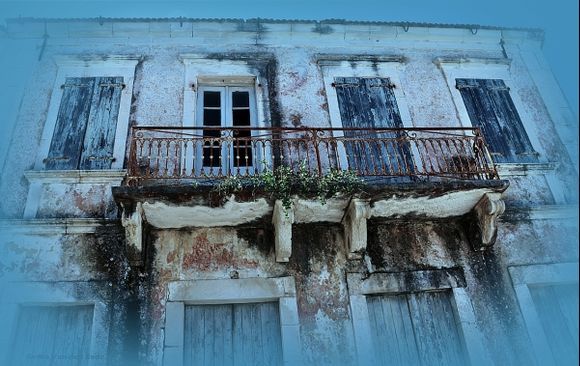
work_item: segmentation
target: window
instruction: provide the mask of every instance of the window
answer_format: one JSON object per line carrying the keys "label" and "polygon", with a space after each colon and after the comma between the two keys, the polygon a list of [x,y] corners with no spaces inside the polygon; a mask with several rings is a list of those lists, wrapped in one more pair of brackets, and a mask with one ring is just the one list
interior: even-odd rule
{"label": "window", "polygon": [[109,341],[111,315],[110,298],[110,288],[106,281],[60,281],[48,282],[32,281],[7,282],[3,288],[4,294],[0,299],[0,308],[2,309],[3,325],[0,329],[0,351],[6,351],[6,358],[1,357],[0,364],[15,365],[88,365],[93,366],[106,364]]}
{"label": "window", "polygon": [[509,89],[501,79],[478,79],[456,78],[456,87],[460,92],[472,125],[480,128],[487,143],[495,162],[537,162],[537,155],[533,148],[524,128],[522,122],[509,93]]}
{"label": "window", "polygon": [[463,365],[467,364],[460,330],[458,328],[451,301],[451,293],[447,291],[423,292],[395,295],[381,295],[367,296],[367,300],[372,337],[374,345],[375,355],[378,365]]}
{"label": "window", "polygon": [[12,352],[12,360],[10,364],[17,365],[52,365],[56,364],[77,365],[89,365],[93,316],[93,306],[88,305],[80,306],[21,306]]}
{"label": "window", "polygon": [[544,365],[577,365],[579,360],[578,335],[579,288],[578,283],[578,263],[557,263],[555,264],[544,264],[517,266],[508,267],[522,314],[539,364]]}
{"label": "window", "polygon": [[113,147],[123,85],[123,77],[67,77],[65,82],[62,86],[63,91],[55,127],[47,158],[45,160],[45,167],[49,170],[89,170],[110,169],[113,161]]}
{"label": "window", "polygon": [[464,288],[465,282],[461,269],[442,269],[393,273],[373,273],[369,276],[358,273],[347,273],[347,280],[349,291],[351,314],[359,363],[363,365],[451,365],[491,364],[482,342],[483,338],[477,327],[472,304]]}
{"label": "window", "polygon": [[[403,125],[393,90],[393,85],[389,78],[335,77],[334,82],[342,124],[344,128],[345,143],[345,147],[349,168],[372,175],[380,172],[386,175],[396,175],[413,169],[410,148],[408,143],[381,139],[395,139],[403,136],[397,131],[376,131],[372,129],[389,128],[400,129]],[[352,128],[364,130],[348,130]]]}
{"label": "window", "polygon": [[252,132],[249,128],[256,125],[255,94],[253,88],[237,86],[201,86],[198,91],[198,122],[201,127],[210,127],[203,130],[204,143],[197,155],[202,157],[197,163],[199,172],[203,166],[203,171],[210,169],[220,170],[237,174],[253,171],[259,158],[256,150],[252,142]]}
{"label": "window", "polygon": [[283,364],[302,365],[301,358],[300,334],[294,281],[292,277],[280,277],[278,278],[252,278],[181,281],[170,282],[168,288],[169,297],[165,307],[165,330],[163,364],[172,366],[207,365],[279,365]]}
{"label": "window", "polygon": [[136,66],[140,56],[114,55],[99,55],[87,57],[57,55],[52,57],[58,69],[51,95],[49,107],[34,167],[34,171],[43,171],[48,179],[61,179],[71,175],[70,170],[95,170],[94,175],[103,178],[123,168],[134,78]]}
{"label": "window", "polygon": [[247,303],[212,305],[185,305],[184,347],[184,365],[282,365],[282,344],[281,340],[279,306],[278,302],[263,302],[261,303]]}

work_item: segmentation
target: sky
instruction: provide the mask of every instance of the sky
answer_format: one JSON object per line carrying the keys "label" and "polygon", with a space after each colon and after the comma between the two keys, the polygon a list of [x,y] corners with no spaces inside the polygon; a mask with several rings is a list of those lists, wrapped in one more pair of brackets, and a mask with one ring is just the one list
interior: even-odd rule
{"label": "sky", "polygon": [[354,0],[350,1],[312,0],[260,0],[197,0],[183,1],[103,0],[99,1],[79,0],[58,1],[46,0],[26,0],[14,1],[0,0],[0,19],[15,17],[141,17],[242,18],[306,19],[310,20],[339,19],[373,21],[399,21],[489,25],[493,26],[541,28],[546,32],[544,50],[547,59],[568,101],[578,117],[578,0],[413,0]]}

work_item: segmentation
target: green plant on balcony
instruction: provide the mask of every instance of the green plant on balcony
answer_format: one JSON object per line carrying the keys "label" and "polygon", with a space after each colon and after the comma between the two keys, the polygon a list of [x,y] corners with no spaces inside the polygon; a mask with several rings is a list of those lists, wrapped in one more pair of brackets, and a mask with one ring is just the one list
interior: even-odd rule
{"label": "green plant on balcony", "polygon": [[364,187],[364,181],[356,175],[356,171],[350,170],[331,169],[322,176],[311,172],[308,168],[306,162],[302,162],[296,171],[288,166],[280,166],[274,169],[267,168],[263,172],[248,179],[236,177],[228,177],[215,187],[214,191],[223,197],[239,192],[245,188],[267,192],[273,199],[280,200],[285,210],[289,210],[292,205],[292,196],[296,195],[309,198],[316,198],[324,205],[327,199],[340,195],[349,195],[361,192]]}

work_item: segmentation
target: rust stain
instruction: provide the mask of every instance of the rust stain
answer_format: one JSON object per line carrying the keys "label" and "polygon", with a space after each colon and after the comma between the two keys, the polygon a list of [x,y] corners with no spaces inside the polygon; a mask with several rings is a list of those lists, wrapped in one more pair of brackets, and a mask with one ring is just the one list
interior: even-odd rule
{"label": "rust stain", "polygon": [[234,254],[233,250],[224,243],[213,243],[209,241],[205,233],[197,236],[193,242],[191,252],[185,254],[182,265],[182,269],[192,269],[200,271],[206,271],[215,270],[220,268],[241,267],[257,268],[258,262],[252,259],[241,258]]}
{"label": "rust stain", "polygon": [[176,250],[172,250],[174,251],[171,251],[167,254],[166,261],[168,264],[173,263],[176,257]]}
{"label": "rust stain", "polygon": [[300,127],[302,124],[302,115],[298,113],[292,113],[290,116],[290,120],[293,126],[296,127]]}

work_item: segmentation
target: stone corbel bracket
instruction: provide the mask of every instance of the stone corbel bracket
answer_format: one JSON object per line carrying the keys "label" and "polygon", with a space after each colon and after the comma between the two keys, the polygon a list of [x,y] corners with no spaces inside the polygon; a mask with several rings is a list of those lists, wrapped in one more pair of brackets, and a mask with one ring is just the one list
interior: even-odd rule
{"label": "stone corbel bracket", "polygon": [[272,222],[273,222],[275,233],[275,240],[276,262],[288,262],[292,252],[292,225],[294,222],[294,208],[293,206],[287,209],[285,208],[280,200],[276,200],[274,205]]}
{"label": "stone corbel bracket", "polygon": [[134,211],[128,212],[127,208],[122,203],[121,205],[123,210],[121,220],[122,225],[125,229],[126,241],[132,248],[129,248],[128,254],[130,263],[137,266],[142,265],[143,241],[143,221],[144,217],[142,203],[137,202]]}
{"label": "stone corbel bracket", "polygon": [[501,194],[497,193],[486,193],[475,206],[473,210],[473,218],[472,229],[469,234],[473,249],[477,251],[482,251],[490,247],[495,243],[497,235],[497,222],[498,218],[505,210],[505,203],[501,198]]}
{"label": "stone corbel bracket", "polygon": [[361,258],[361,254],[366,250],[367,244],[367,219],[371,217],[371,212],[369,200],[357,199],[352,199],[347,208],[342,221],[344,233],[345,242],[349,259],[357,259]]}

